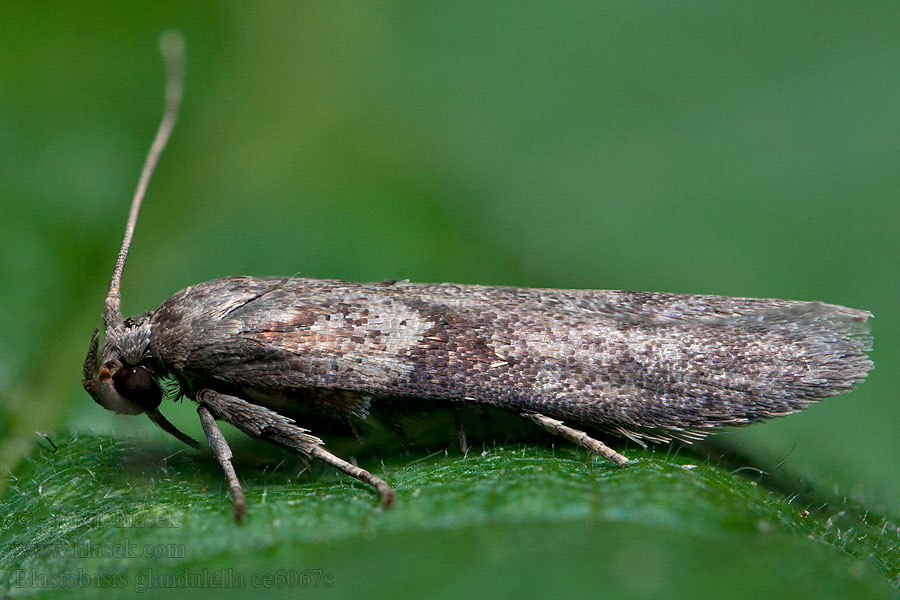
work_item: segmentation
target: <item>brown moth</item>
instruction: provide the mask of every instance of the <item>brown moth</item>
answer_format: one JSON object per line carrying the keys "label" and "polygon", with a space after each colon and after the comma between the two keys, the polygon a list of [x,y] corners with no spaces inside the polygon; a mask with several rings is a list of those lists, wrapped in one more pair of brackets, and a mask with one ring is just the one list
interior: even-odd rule
{"label": "brown moth", "polygon": [[385,481],[327,451],[322,440],[275,410],[301,406],[348,425],[367,419],[373,403],[415,398],[424,404],[441,400],[503,408],[623,466],[628,459],[566,422],[615,432],[638,441],[694,440],[723,425],[739,426],[793,413],[822,398],[841,394],[863,380],[872,365],[866,354],[872,344],[864,323],[870,312],[815,302],[602,290],[569,290],[394,282],[363,283],[295,278],[228,277],[191,286],[175,294],[154,311],[124,319],[120,310],[120,283],[140,205],[152,172],[176,120],[182,91],[183,40],[170,34],[162,42],[168,72],[166,110],[141,175],[110,284],[104,313],[105,337],[102,347],[95,329],[84,366],[84,387],[100,406],[122,414],[144,414],[172,435],[196,448],[197,444],[170,424],[157,409],[163,400],[162,377],[176,380],[180,394],[195,401],[205,435],[233,490],[235,519],[241,520],[247,503],[231,462],[231,452],[215,421],[224,420],[249,435],[320,460],[378,489],[383,505],[391,505],[395,493]]}

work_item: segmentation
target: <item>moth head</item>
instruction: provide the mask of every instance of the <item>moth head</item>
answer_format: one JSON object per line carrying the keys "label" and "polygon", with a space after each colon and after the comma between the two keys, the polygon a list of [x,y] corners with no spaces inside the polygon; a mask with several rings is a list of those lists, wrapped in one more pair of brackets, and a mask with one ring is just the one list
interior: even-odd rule
{"label": "moth head", "polygon": [[99,405],[116,413],[132,415],[155,412],[162,402],[163,392],[150,359],[149,347],[150,327],[146,322],[107,328],[102,351],[98,347],[99,332],[95,329],[84,365],[83,387]]}
{"label": "moth head", "polygon": [[186,444],[195,448],[200,447],[198,443],[171,424],[158,410],[164,394],[149,350],[150,329],[145,315],[137,319],[129,319],[119,326],[107,327],[103,348],[99,347],[99,330],[94,330],[83,368],[83,386],[96,403],[109,410],[120,414],[133,415],[145,413],[155,423],[164,430]]}

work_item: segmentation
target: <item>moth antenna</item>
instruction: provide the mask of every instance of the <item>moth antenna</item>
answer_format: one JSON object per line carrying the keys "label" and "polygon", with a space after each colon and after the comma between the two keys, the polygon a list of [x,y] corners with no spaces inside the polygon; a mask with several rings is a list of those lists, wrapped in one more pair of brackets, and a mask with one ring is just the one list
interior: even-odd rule
{"label": "moth antenna", "polygon": [[146,413],[150,419],[152,421],[165,431],[184,443],[196,449],[199,449],[199,443],[189,436],[183,433],[179,430],[157,410]]}
{"label": "moth antenna", "polygon": [[165,110],[153,142],[146,157],[132,202],[124,236],[111,279],[103,316],[104,323],[107,328],[124,325],[124,321],[120,307],[121,302],[120,283],[142,201],[154,170],[177,120],[182,98],[185,67],[185,43],[180,31],[165,31],[160,38],[160,49],[165,62],[166,78]]}

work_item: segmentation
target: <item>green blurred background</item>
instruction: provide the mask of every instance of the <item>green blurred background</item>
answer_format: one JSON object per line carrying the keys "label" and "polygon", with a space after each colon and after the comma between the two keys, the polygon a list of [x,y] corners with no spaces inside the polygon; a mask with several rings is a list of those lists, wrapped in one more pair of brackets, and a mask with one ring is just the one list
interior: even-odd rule
{"label": "green blurred background", "polygon": [[[402,279],[543,287],[624,289],[816,300],[872,310],[876,369],[860,389],[788,418],[727,434],[724,441],[766,464],[779,464],[809,483],[887,514],[900,514],[900,416],[898,235],[900,231],[900,4],[894,1],[861,3],[573,2],[335,3],[1,3],[0,25],[0,466],[9,470],[36,440],[34,430],[142,436],[160,436],[145,419],[120,418],[98,408],[80,388],[80,365],[102,304],[136,178],[162,109],[163,71],[156,43],[162,29],[177,27],[186,36],[188,68],[183,114],[149,191],[123,284],[124,313],[148,311],[185,285],[226,275],[291,275],[358,280]],[[194,436],[201,435],[191,406],[168,409]]]}

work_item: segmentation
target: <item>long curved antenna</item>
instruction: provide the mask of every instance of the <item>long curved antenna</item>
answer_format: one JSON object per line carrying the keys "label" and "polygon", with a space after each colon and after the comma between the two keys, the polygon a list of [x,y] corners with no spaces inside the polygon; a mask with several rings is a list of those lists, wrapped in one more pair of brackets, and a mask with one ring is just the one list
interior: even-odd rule
{"label": "long curved antenna", "polygon": [[182,97],[184,78],[185,50],[184,37],[177,31],[165,31],[160,38],[160,48],[166,65],[166,101],[165,110],[154,140],[147,155],[132,202],[124,236],[111,279],[103,316],[104,323],[107,328],[124,325],[124,321],[120,307],[121,301],[120,284],[141,204],[157,162],[167,143],[178,117]]}

